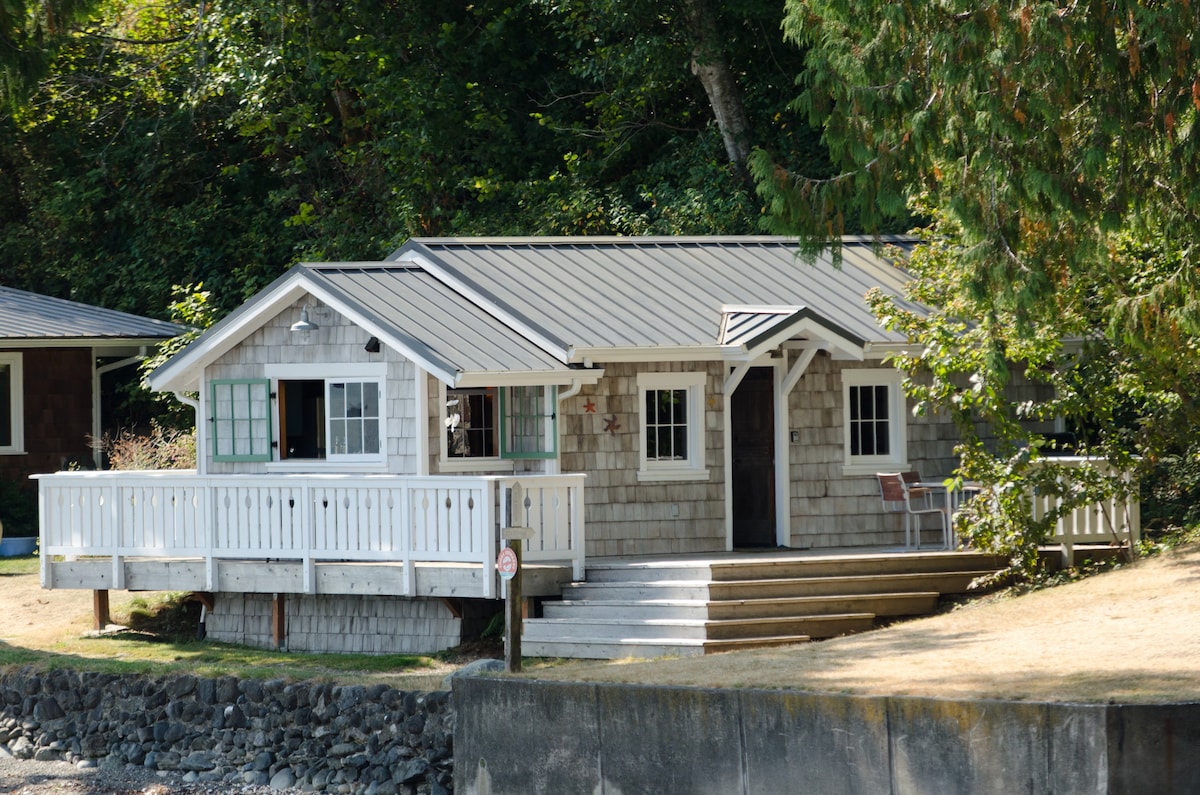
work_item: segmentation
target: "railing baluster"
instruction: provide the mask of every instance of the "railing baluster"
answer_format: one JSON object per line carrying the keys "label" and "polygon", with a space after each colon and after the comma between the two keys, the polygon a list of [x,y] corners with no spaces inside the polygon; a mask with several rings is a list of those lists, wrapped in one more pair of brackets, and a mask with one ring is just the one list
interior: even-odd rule
{"label": "railing baluster", "polygon": [[[405,592],[416,594],[416,562],[454,562],[484,567],[484,591],[491,593],[500,517],[537,528],[537,536],[527,547],[539,560],[574,558],[582,551],[582,537],[576,535],[581,521],[581,476],[450,476],[230,475],[206,476],[173,472],[90,472],[39,476],[39,505],[44,557],[52,565],[54,556],[108,556],[111,563],[110,588],[123,587],[124,558],[136,556],[193,558],[204,561],[206,590],[214,590],[221,560],[303,559],[306,591],[316,588],[314,565],[324,560],[394,561],[404,566]],[[520,497],[509,494],[516,485]]]}

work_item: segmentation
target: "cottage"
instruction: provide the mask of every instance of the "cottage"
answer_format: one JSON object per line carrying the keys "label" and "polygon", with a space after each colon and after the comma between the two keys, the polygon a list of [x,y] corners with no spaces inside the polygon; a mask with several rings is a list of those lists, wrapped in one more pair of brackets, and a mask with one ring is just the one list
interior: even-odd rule
{"label": "cottage", "polygon": [[[102,436],[101,380],[105,373],[132,365],[143,358],[147,349],[182,332],[174,324],[6,287],[0,287],[0,482],[5,501],[0,506],[0,517],[7,520],[11,544],[13,532],[36,531],[32,474],[57,471],[67,466],[91,468],[99,465],[100,451],[91,446],[88,439]],[[20,509],[27,494],[29,510]],[[22,520],[29,522],[29,527],[21,527]]]}
{"label": "cottage", "polygon": [[450,646],[496,611],[501,588],[493,568],[502,527],[530,526],[528,595],[557,597],[568,581],[591,579],[599,560],[616,556],[684,556],[749,549],[899,548],[904,525],[881,510],[876,472],[914,469],[945,475],[954,465],[952,424],[906,411],[900,373],[882,361],[907,341],[879,327],[862,298],[874,286],[902,301],[906,274],[880,256],[870,240],[846,239],[840,267],[825,256],[810,264],[797,257],[794,242],[775,237],[707,238],[571,238],[412,239],[383,262],[312,263],[295,266],[151,375],[150,385],[196,406],[200,459],[196,473],[83,473],[42,478],[44,577],[46,587],[192,589],[205,599],[209,637],[296,649],[429,652]]}

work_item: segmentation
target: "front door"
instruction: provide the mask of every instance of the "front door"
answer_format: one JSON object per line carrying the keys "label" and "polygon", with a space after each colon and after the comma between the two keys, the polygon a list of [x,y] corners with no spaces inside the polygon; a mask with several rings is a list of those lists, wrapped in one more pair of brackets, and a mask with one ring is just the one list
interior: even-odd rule
{"label": "front door", "polygon": [[731,404],[733,523],[733,543],[735,547],[763,547],[776,545],[775,502],[773,368],[757,367],[750,370],[732,395]]}

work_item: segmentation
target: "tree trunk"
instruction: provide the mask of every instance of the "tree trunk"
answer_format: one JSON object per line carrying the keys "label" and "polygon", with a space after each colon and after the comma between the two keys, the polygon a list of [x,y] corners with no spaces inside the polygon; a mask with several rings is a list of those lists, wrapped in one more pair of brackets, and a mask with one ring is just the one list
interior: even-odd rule
{"label": "tree trunk", "polygon": [[730,162],[741,179],[748,180],[747,162],[751,146],[751,130],[740,96],[740,90],[726,59],[720,36],[716,18],[708,0],[683,0],[684,10],[688,20],[693,42],[691,69],[700,81],[708,98]]}

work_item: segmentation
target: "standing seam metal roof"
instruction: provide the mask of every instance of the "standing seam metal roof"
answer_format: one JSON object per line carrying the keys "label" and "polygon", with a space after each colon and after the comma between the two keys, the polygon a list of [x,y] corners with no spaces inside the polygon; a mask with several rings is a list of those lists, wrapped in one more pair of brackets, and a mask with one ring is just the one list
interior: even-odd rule
{"label": "standing seam metal roof", "polygon": [[167,339],[182,333],[185,329],[172,323],[6,287],[0,287],[0,340],[34,340]]}
{"label": "standing seam metal roof", "polygon": [[416,252],[483,297],[564,346],[585,348],[717,345],[725,304],[807,306],[813,315],[866,341],[903,342],[905,337],[881,329],[864,301],[865,293],[875,286],[915,311],[921,308],[903,299],[903,286],[909,276],[875,253],[871,241],[850,239],[843,244],[841,266],[836,268],[827,253],[810,264],[798,258],[796,242],[781,238],[714,237],[710,238],[574,238],[412,239],[391,257]]}
{"label": "standing seam metal roof", "polygon": [[451,372],[537,372],[567,369],[565,363],[545,352],[421,269],[386,262],[382,263],[333,263],[304,265],[315,278],[340,293],[398,339]]}

